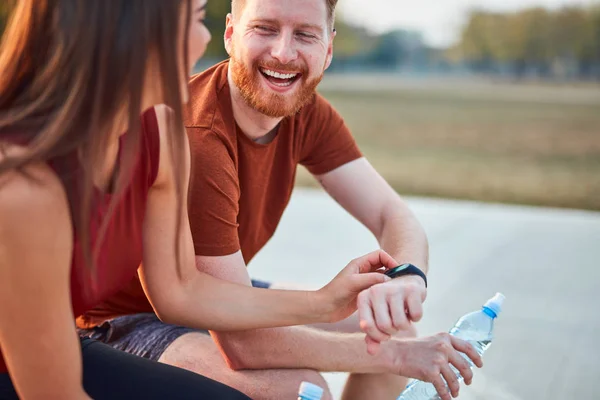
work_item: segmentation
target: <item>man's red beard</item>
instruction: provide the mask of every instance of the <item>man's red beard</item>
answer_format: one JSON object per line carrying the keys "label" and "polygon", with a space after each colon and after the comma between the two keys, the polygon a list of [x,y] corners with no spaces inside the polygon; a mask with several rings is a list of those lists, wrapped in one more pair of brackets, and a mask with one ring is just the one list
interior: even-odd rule
{"label": "man's red beard", "polygon": [[[275,118],[282,118],[294,115],[310,101],[323,77],[323,73],[318,77],[307,81],[308,71],[306,68],[294,68],[293,66],[281,64],[275,61],[262,63],[253,65],[252,69],[248,69],[244,64],[232,56],[230,61],[231,67],[232,79],[247,104],[254,109],[267,116]],[[295,78],[301,82],[293,82],[292,85],[300,85],[293,97],[273,92],[266,93],[264,88],[260,81],[262,73],[259,68],[269,69],[280,72],[298,73],[301,75]]]}

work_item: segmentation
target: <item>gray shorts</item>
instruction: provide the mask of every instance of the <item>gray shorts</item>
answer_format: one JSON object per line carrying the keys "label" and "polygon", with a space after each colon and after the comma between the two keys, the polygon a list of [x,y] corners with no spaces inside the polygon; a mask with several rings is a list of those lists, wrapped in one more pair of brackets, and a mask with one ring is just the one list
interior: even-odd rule
{"label": "gray shorts", "polygon": [[[79,329],[78,332],[81,338],[89,338],[100,341],[116,349],[155,361],[157,361],[169,345],[182,335],[192,332],[198,332],[208,335],[208,331],[162,323],[154,313],[144,313],[122,316],[105,322],[101,325],[91,329]],[[272,285],[267,282],[252,280],[252,286],[260,288],[268,288]]]}

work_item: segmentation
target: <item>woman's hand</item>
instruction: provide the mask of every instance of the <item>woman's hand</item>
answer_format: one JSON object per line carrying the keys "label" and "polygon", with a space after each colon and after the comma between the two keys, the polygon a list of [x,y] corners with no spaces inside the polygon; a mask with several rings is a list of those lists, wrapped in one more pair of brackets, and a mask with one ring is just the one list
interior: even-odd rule
{"label": "woman's hand", "polygon": [[378,250],[369,254],[351,261],[332,281],[317,292],[318,301],[322,302],[317,308],[324,309],[328,317],[327,322],[336,322],[345,319],[354,313],[357,309],[357,296],[364,290],[369,288],[374,285],[382,283],[390,280],[390,278],[384,275],[385,270],[396,267],[398,264],[392,257],[382,250]]}

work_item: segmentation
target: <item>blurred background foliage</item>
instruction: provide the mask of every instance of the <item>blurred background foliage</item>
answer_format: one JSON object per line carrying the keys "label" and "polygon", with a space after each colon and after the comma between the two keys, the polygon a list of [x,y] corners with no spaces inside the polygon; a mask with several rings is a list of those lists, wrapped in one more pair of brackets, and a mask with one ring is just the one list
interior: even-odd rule
{"label": "blurred background foliage", "polygon": [[[420,32],[403,28],[377,35],[345,22],[342,14],[337,18],[334,62],[319,89],[336,107],[345,118],[362,150],[371,162],[400,193],[417,195],[600,210],[600,51],[600,6],[554,8],[534,8],[507,13],[472,10],[463,26],[459,41],[446,49],[427,46]],[[201,70],[227,57],[222,40],[229,1],[209,1],[207,24],[213,36],[206,55],[196,69]],[[4,25],[12,2],[0,0],[0,31]],[[301,169],[297,181],[302,185],[316,185],[308,173]]]}
{"label": "blurred background foliage", "polygon": [[[335,58],[331,71],[398,70],[418,72],[455,73],[469,72],[517,78],[535,77],[541,79],[587,79],[600,80],[600,5],[587,7],[567,7],[556,10],[534,8],[512,13],[501,13],[473,10],[465,25],[459,42],[448,48],[431,48],[426,45],[420,32],[400,29],[377,35],[355,26],[345,23],[342,15],[335,24],[338,34],[335,43]],[[206,54],[204,65],[227,57],[223,47],[223,37],[225,26],[225,17],[230,9],[229,1],[209,1],[208,6],[208,17],[207,24],[213,37]],[[0,5],[0,33],[3,29],[14,0],[1,0]]]}
{"label": "blurred background foliage", "polygon": [[13,6],[13,2],[9,0],[2,0],[0,3],[0,34],[3,32],[8,18],[9,13]]}

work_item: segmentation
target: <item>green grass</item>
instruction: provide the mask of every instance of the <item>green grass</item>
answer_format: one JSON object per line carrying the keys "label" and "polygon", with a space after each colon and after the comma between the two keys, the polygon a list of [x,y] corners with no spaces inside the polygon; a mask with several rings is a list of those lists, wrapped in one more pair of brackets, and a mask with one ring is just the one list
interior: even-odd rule
{"label": "green grass", "polygon": [[[398,192],[405,194],[600,210],[600,101],[589,88],[542,88],[492,84],[464,85],[460,83],[449,85],[428,85],[423,88],[399,85],[384,86],[372,89],[355,87],[350,80],[348,85],[323,85],[321,91],[345,118],[362,150],[371,162]],[[314,185],[314,181],[302,170],[297,181],[302,185]]]}

